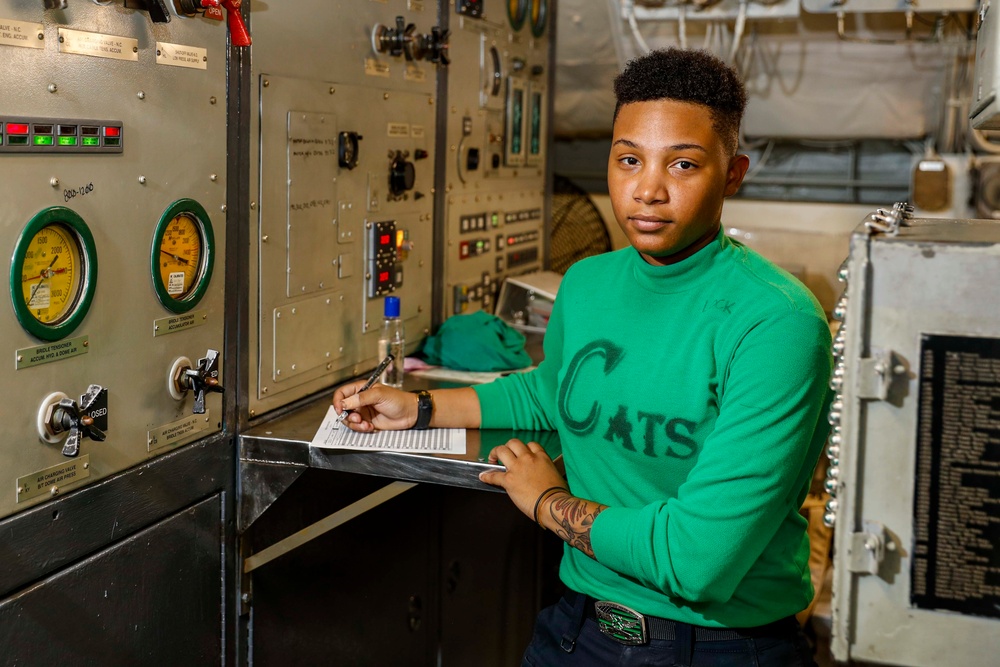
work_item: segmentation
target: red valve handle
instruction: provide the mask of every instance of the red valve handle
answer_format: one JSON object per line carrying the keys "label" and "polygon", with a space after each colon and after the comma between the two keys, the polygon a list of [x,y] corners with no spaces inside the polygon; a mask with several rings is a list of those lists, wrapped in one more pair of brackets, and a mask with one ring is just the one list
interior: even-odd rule
{"label": "red valve handle", "polygon": [[227,17],[232,43],[235,46],[243,47],[251,45],[251,38],[246,25],[243,20],[240,8],[243,0],[221,0],[221,4],[227,11]]}

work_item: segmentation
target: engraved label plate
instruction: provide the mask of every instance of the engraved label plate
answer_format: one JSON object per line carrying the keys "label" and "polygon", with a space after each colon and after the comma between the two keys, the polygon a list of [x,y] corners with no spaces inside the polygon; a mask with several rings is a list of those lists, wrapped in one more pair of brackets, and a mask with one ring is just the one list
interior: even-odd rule
{"label": "engraved label plate", "polygon": [[390,77],[390,67],[388,63],[382,63],[372,58],[366,58],[364,63],[365,73],[367,76]]}
{"label": "engraved label plate", "polygon": [[185,45],[156,42],[156,64],[203,70],[207,69],[207,49]]}
{"label": "engraved label plate", "polygon": [[89,350],[89,336],[82,336],[33,347],[16,350],[16,369],[18,370],[75,356],[86,354]]}
{"label": "engraved label plate", "polygon": [[424,82],[426,79],[425,71],[421,68],[413,65],[408,65],[404,71],[404,79],[408,81],[419,82]]}
{"label": "engraved label plate", "polygon": [[425,135],[424,125],[411,125],[411,136],[414,138],[423,138]]}
{"label": "engraved label plate", "polygon": [[0,18],[0,44],[28,48],[40,49],[44,47],[44,24],[10,20]]}
{"label": "engraved label plate", "polygon": [[157,449],[179,444],[191,438],[191,436],[207,429],[210,424],[210,413],[207,409],[204,414],[194,414],[184,418],[147,431],[147,451],[151,452]]}
{"label": "engraved label plate", "polygon": [[408,9],[411,11],[424,11],[424,0],[408,0]]}
{"label": "engraved label plate", "polygon": [[78,457],[16,479],[16,503],[45,495],[54,496],[61,492],[61,488],[90,477],[89,455],[82,455]]}
{"label": "engraved label plate", "polygon": [[73,30],[59,27],[59,52],[129,61],[138,61],[138,40],[119,36]]}
{"label": "engraved label plate", "polygon": [[171,316],[154,320],[153,336],[156,337],[173,333],[206,324],[207,320],[207,311],[203,310],[198,310],[187,313]]}
{"label": "engraved label plate", "polygon": [[389,122],[387,126],[387,136],[397,138],[406,138],[410,137],[410,125],[407,123],[393,122]]}

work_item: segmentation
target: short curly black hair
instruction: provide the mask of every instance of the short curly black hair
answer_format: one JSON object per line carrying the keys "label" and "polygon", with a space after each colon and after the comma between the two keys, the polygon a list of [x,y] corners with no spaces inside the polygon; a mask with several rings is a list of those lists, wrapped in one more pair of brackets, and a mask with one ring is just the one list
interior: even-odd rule
{"label": "short curly black hair", "polygon": [[739,140],[739,128],[747,102],[746,90],[736,71],[718,58],[705,51],[669,48],[654,51],[629,61],[623,71],[614,79],[614,91],[617,101],[614,114],[616,120],[622,106],[630,103],[661,100],[673,100],[698,104],[708,107],[713,119],[713,128],[722,138],[731,155],[737,154]]}

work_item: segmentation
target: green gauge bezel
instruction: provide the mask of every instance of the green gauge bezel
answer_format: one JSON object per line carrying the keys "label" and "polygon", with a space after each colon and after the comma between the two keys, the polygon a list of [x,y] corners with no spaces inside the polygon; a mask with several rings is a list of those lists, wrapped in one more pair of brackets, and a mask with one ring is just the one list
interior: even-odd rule
{"label": "green gauge bezel", "polygon": [[[539,38],[543,36],[546,30],[547,25],[549,0],[531,0],[532,3],[539,5],[539,12],[537,20],[532,19],[530,22],[532,35]],[[528,11],[528,17],[532,13]]]}
{"label": "green gauge bezel", "polygon": [[[177,314],[184,313],[195,307],[206,293],[213,271],[215,250],[213,228],[206,210],[196,200],[185,198],[173,202],[163,213],[157,225],[153,235],[150,257],[150,266],[153,288],[159,300],[164,307]],[[181,299],[177,299],[168,293],[160,274],[159,259],[160,245],[167,226],[173,218],[181,214],[187,214],[195,219],[203,245],[200,263],[195,280],[196,285],[189,295]]]}
{"label": "green gauge bezel", "polygon": [[[11,299],[17,319],[26,331],[37,338],[46,341],[55,341],[65,337],[75,330],[86,316],[93,298],[97,280],[98,264],[93,236],[85,221],[76,213],[67,207],[49,207],[36,214],[23,229],[14,247],[9,277]],[[56,323],[46,324],[34,317],[24,300],[21,279],[26,251],[32,239],[42,228],[57,224],[62,225],[74,234],[80,250],[80,277],[74,301],[66,316]]]}
{"label": "green gauge bezel", "polygon": [[[529,10],[529,4],[530,0],[504,0],[506,5],[508,18],[511,26],[514,31],[519,31],[523,26],[528,16]],[[517,8],[517,16],[512,12],[513,6],[516,2]]]}

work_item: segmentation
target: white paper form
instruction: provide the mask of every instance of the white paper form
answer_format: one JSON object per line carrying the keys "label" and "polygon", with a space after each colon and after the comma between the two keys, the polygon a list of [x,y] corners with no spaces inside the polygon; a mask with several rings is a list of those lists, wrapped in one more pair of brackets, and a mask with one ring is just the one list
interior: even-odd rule
{"label": "white paper form", "polygon": [[377,431],[373,433],[358,433],[337,422],[338,414],[331,404],[311,444],[315,447],[332,449],[336,448],[373,451],[391,451],[417,453],[462,454],[466,453],[466,429],[438,429],[391,431]]}

